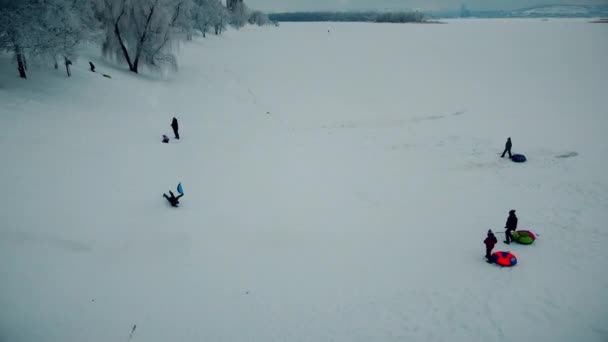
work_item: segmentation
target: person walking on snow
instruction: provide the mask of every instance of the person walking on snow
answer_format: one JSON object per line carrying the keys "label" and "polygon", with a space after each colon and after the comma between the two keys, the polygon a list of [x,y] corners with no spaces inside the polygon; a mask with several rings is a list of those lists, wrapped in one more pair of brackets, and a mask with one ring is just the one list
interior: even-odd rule
{"label": "person walking on snow", "polygon": [[502,154],[501,157],[502,158],[504,158],[505,154],[506,153],[508,152],[510,160],[512,157],[511,151],[512,145],[511,138],[509,137],[505,145],[505,149]]}
{"label": "person walking on snow", "polygon": [[495,236],[491,230],[488,230],[486,240],[485,238],[484,243],[486,246],[486,257],[489,262],[491,261],[491,256],[492,250],[497,242],[497,240]]}
{"label": "person walking on snow", "polygon": [[174,207],[178,207],[179,201],[179,197],[180,199],[183,195],[184,194],[180,194],[180,195],[176,197],[172,192],[173,191],[169,191],[170,196],[168,196],[165,194],[163,194],[163,197],[167,199],[173,208]]}
{"label": "person walking on snow", "polygon": [[505,229],[506,227],[505,236],[506,234],[506,239],[504,242],[509,245],[513,238],[512,237],[511,233],[517,229],[518,218],[517,218],[515,214],[515,210],[510,210],[509,213],[508,220],[507,218]]}
{"label": "person walking on snow", "polygon": [[175,136],[175,139],[180,139],[178,131],[178,122],[176,118],[174,117],[173,117],[171,125],[172,128]]}

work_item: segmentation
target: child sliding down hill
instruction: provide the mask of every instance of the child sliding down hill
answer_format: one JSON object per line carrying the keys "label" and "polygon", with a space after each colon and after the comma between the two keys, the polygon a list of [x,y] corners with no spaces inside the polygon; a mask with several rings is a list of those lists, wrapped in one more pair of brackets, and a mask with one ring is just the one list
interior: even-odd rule
{"label": "child sliding down hill", "polygon": [[163,197],[170,203],[172,207],[178,207],[179,201],[180,198],[184,195],[183,188],[181,183],[179,183],[177,187],[177,190],[179,194],[176,198],[172,191],[169,191],[170,197],[163,193]]}
{"label": "child sliding down hill", "polygon": [[169,191],[170,197],[165,194],[163,194],[163,197],[167,199],[173,208],[174,207],[178,207],[179,202],[179,198],[180,198],[184,195],[182,194],[181,194],[176,197],[172,192],[173,191]]}

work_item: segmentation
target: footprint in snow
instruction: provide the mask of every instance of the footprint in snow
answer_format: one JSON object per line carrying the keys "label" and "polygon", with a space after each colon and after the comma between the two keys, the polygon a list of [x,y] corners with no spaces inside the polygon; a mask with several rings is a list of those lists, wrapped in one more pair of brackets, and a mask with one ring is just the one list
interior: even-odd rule
{"label": "footprint in snow", "polygon": [[555,158],[567,158],[574,157],[579,155],[578,152],[572,151],[559,155],[555,156]]}

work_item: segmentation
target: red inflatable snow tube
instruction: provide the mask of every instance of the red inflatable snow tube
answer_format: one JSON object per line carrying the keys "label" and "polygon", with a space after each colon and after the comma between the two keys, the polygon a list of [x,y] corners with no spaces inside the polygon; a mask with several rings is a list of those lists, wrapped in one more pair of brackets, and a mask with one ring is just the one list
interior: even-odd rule
{"label": "red inflatable snow tube", "polygon": [[517,259],[515,255],[510,252],[506,251],[500,251],[492,253],[491,257],[491,261],[499,265],[507,267],[513,266],[517,264]]}

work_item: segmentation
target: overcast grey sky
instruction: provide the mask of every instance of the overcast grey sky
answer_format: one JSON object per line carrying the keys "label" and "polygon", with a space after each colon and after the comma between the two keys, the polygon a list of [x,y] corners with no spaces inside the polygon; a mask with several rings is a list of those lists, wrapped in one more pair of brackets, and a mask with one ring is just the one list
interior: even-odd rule
{"label": "overcast grey sky", "polygon": [[490,10],[501,9],[508,10],[515,9],[537,5],[556,4],[608,4],[608,0],[244,0],[248,7],[269,12],[296,11],[323,10],[367,10],[372,9],[381,10],[388,9],[392,10],[403,9],[417,9],[425,11],[433,10],[456,9],[464,2],[470,9],[479,10]]}

